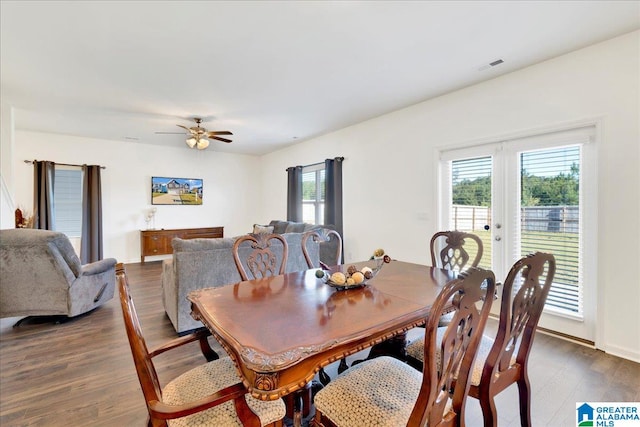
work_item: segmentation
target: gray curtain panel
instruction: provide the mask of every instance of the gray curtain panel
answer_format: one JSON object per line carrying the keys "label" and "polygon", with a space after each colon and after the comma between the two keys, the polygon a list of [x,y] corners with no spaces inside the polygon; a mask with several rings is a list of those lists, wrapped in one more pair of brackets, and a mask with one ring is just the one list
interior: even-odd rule
{"label": "gray curtain panel", "polygon": [[287,167],[288,182],[287,203],[287,220],[295,222],[303,222],[302,201],[302,166]]}
{"label": "gray curtain panel", "polygon": [[342,173],[342,163],[345,157],[336,157],[335,159],[325,159],[325,179],[326,183],[325,194],[325,206],[324,221],[325,225],[333,225],[338,232],[344,239],[343,230],[343,206]]}
{"label": "gray curtain panel", "polygon": [[82,220],[81,249],[80,257],[83,264],[94,262],[103,259],[102,207],[101,186],[101,167],[96,165],[82,165],[83,175]]}
{"label": "gray curtain panel", "polygon": [[48,161],[41,161],[33,160],[34,170],[34,181],[33,228],[37,229],[54,230],[55,219],[54,202],[55,163]]}

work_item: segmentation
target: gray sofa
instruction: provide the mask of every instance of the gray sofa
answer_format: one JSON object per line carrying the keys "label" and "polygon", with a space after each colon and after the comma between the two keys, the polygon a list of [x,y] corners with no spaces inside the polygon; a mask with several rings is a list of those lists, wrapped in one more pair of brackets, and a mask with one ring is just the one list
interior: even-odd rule
{"label": "gray sofa", "polygon": [[[274,227],[273,232],[277,234],[294,233],[303,233],[309,231],[321,231],[324,229],[336,230],[332,225],[316,225],[299,222],[277,220],[273,220],[267,225]],[[330,240],[330,241],[321,243],[319,257],[320,261],[329,266],[341,264],[341,260],[336,259],[338,241]]]}
{"label": "gray sofa", "polygon": [[63,233],[45,230],[27,229],[0,230],[0,318],[37,315],[65,315],[71,317],[85,313],[113,298],[115,286],[115,259],[110,258],[82,265],[69,240]]}
{"label": "gray sofa", "polygon": [[[194,320],[191,316],[191,308],[187,296],[191,291],[203,288],[220,286],[240,282],[241,278],[236,267],[231,249],[236,238],[208,238],[184,240],[179,238],[174,238],[172,242],[173,246],[173,255],[171,259],[164,260],[161,282],[164,308],[175,329],[178,334],[183,334],[194,329],[203,327],[202,323]],[[288,248],[288,255],[286,272],[302,271],[308,269],[301,247],[302,233],[284,233]],[[319,254],[319,244],[310,239],[307,244],[311,260],[318,266]],[[282,246],[279,242],[272,246],[273,252],[282,256]],[[243,251],[250,252],[249,242],[240,246],[240,255]]]}

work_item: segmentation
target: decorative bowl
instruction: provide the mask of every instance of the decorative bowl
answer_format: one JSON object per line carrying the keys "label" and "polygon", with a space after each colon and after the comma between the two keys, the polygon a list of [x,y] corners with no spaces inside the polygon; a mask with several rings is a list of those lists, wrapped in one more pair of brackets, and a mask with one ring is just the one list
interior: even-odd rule
{"label": "decorative bowl", "polygon": [[332,281],[328,278],[326,278],[325,281],[326,284],[340,291],[345,290],[358,288],[366,286],[368,281],[366,280],[360,283],[356,284],[348,284],[344,283],[342,284],[338,284]]}
{"label": "decorative bowl", "polygon": [[[343,273],[347,279],[357,272],[365,276],[363,280],[357,283],[350,284],[345,282],[339,283],[331,279],[332,273],[324,270],[321,280],[328,285],[339,290],[345,290],[363,287],[368,285],[370,281],[374,278],[381,269],[384,264],[384,260],[379,260],[375,267],[366,266],[357,271],[354,266],[350,266],[346,271],[339,271]],[[371,273],[365,275],[366,270]]]}

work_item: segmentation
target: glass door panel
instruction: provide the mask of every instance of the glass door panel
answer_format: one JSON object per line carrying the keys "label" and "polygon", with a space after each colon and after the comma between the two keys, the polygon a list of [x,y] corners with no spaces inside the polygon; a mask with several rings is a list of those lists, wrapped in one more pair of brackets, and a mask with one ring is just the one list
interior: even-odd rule
{"label": "glass door panel", "polygon": [[[449,229],[468,232],[478,235],[483,243],[483,254],[479,266],[488,269],[492,268],[491,255],[492,245],[491,228],[492,206],[492,178],[493,160],[490,156],[451,161],[451,210],[449,220]],[[476,255],[475,247],[468,251],[472,259]]]}

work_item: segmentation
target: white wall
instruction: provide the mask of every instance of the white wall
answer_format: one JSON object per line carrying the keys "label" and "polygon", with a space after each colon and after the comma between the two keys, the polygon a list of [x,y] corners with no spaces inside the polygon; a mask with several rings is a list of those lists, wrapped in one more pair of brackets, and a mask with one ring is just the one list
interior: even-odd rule
{"label": "white wall", "polygon": [[640,260],[640,167],[640,68],[639,64],[640,32],[636,31],[620,37],[350,127],[265,156],[262,160],[264,217],[280,218],[286,215],[286,167],[314,163],[329,157],[344,156],[343,170],[345,259],[349,262],[367,258],[376,247],[383,247],[393,258],[429,264],[428,239],[438,228],[437,185],[437,153],[439,148],[500,140],[503,135],[516,134],[587,119],[600,118],[603,124],[598,149],[598,320],[596,345],[604,350],[640,362],[640,280],[635,270]]}
{"label": "white wall", "polygon": [[[263,219],[256,212],[256,199],[262,190],[256,183],[259,175],[256,171],[259,166],[258,157],[220,153],[210,149],[205,151],[189,150],[182,143],[175,147],[160,147],[148,144],[90,139],[61,135],[17,131],[15,137],[14,157],[15,197],[17,205],[32,206],[33,166],[22,161],[35,159],[74,164],[99,164],[107,167],[102,171],[104,250],[105,257],[114,257],[120,262],[140,262],[140,247],[139,230],[146,228],[144,216],[152,208],[150,188],[151,176],[166,176],[203,179],[204,193],[204,203],[200,206],[156,206],[155,228],[172,228],[225,226],[224,234],[228,237],[246,233],[251,230],[252,224]],[[161,257],[147,257],[149,261],[165,258]]]}
{"label": "white wall", "polygon": [[15,228],[14,212],[17,207],[13,198],[14,191],[13,190],[13,164],[12,157],[14,144],[13,139],[14,128],[13,109],[10,105],[2,102],[0,113],[0,229],[11,228]]}

